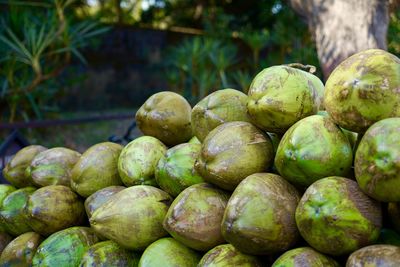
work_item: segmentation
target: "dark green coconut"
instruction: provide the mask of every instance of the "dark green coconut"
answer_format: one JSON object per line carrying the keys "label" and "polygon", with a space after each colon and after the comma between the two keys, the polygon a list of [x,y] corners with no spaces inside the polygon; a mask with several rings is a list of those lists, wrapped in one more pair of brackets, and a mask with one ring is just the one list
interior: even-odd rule
{"label": "dark green coconut", "polygon": [[28,232],[19,236],[10,242],[4,249],[1,255],[0,260],[0,266],[9,266],[28,267],[32,266],[32,260],[38,246],[39,246],[43,239],[40,235],[34,232]]}

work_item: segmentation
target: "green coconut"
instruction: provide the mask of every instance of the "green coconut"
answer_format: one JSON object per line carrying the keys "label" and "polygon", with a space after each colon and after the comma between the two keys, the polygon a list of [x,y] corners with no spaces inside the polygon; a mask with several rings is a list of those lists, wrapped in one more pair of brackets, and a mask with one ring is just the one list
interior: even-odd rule
{"label": "green coconut", "polygon": [[0,255],[4,249],[12,240],[13,239],[8,233],[4,232],[0,232]]}
{"label": "green coconut", "polygon": [[26,147],[25,147],[18,151],[12,159],[6,165],[3,170],[3,174],[4,178],[17,188],[32,186],[34,185],[29,175],[26,174],[26,169],[31,163],[34,157],[39,153],[48,149],[39,145],[31,145]]}
{"label": "green coconut", "polygon": [[304,186],[308,186],[319,179],[330,176],[345,176],[350,172],[353,159],[353,155],[352,148],[347,137],[341,130],[330,118],[319,115],[314,115],[303,119],[292,126],[284,135],[279,144],[275,158],[275,165],[279,173],[290,182],[296,185]]}
{"label": "green coconut", "polygon": [[132,267],[137,267],[140,258],[139,254],[129,251],[123,248],[119,245],[113,241],[108,240],[101,242],[95,244],[90,247],[83,256],[80,262],[79,267],[90,267],[94,266],[99,267],[121,266]]}
{"label": "green coconut", "polygon": [[355,175],[360,188],[369,196],[379,201],[388,202],[400,202],[400,125],[400,118],[389,118],[380,121],[372,125],[366,132],[360,142],[357,149],[354,165],[355,169]]}
{"label": "green coconut", "polygon": [[278,175],[267,173],[256,173],[245,178],[237,187],[230,198],[225,211],[221,226],[224,239],[244,253],[255,255],[266,255],[285,251],[294,245],[299,236],[295,220],[295,211],[300,198],[299,192],[283,178]]}
{"label": "green coconut", "polygon": [[28,267],[32,266],[32,260],[38,246],[39,246],[43,239],[40,235],[34,232],[28,232],[19,236],[10,242],[4,249],[1,255],[0,260],[0,266],[9,266]]}
{"label": "green coconut", "polygon": [[288,251],[283,254],[273,263],[272,267],[339,267],[340,265],[333,259],[309,247],[299,247],[301,248],[296,248]]}
{"label": "green coconut", "polygon": [[207,136],[202,145],[201,153],[195,164],[195,168],[200,175],[206,181],[216,185],[224,189],[233,191],[240,182],[249,175],[267,170],[272,164],[274,155],[273,146],[269,137],[259,129],[247,122],[228,122],[217,127]]}
{"label": "green coconut", "polygon": [[185,246],[172,238],[163,238],[156,241],[146,248],[146,250],[144,251],[139,263],[139,267],[152,267],[156,266],[171,267],[179,266],[180,267],[196,267],[201,258],[199,254],[195,251]]}
{"label": "green coconut", "polygon": [[86,152],[85,151],[72,169],[71,178],[71,188],[80,195],[84,197],[87,197],[99,190],[106,187],[116,185],[122,185],[122,182],[119,176],[118,169],[118,159],[123,147],[119,144],[108,142],[103,142],[90,147]]}
{"label": "green coconut", "polygon": [[142,251],[149,245],[156,240],[168,234],[163,228],[162,223],[172,199],[167,193],[155,187],[144,185],[139,185],[130,187],[121,191],[113,196],[93,213],[90,219],[91,226],[96,232],[105,237],[116,242],[123,247],[131,250]]}
{"label": "green coconut", "polygon": [[289,66],[281,65],[267,68],[260,72],[253,80],[249,89],[247,106],[248,112],[253,123],[262,129],[266,131],[278,133],[283,133],[291,126],[298,121],[308,116],[316,114],[322,106],[322,102],[324,87],[323,83],[313,74]]}
{"label": "green coconut", "polygon": [[344,255],[352,252],[362,247],[372,244],[378,239],[382,222],[382,213],[380,203],[370,198],[362,192],[354,180],[341,177],[326,177],[310,185],[302,197],[296,210],[296,222],[300,233],[307,243],[320,252],[332,255]]}
{"label": "green coconut", "polygon": [[83,203],[76,193],[73,192],[69,187],[60,185],[52,185],[43,187],[37,190],[30,196],[25,208],[25,214],[28,219],[29,226],[36,232],[42,235],[47,236],[60,230],[73,226],[79,225],[84,222],[86,217]]}
{"label": "green coconut", "polygon": [[87,216],[90,218],[94,212],[96,210],[111,198],[112,196],[126,188],[127,187],[121,186],[111,186],[102,189],[89,196],[85,201],[84,204]]}
{"label": "green coconut", "polygon": [[373,267],[396,267],[400,266],[400,247],[391,245],[372,245],[360,249],[352,253],[347,260],[346,267],[360,267],[364,266]]}
{"label": "green coconut", "polygon": [[156,138],[149,136],[142,136],[130,142],[121,152],[118,162],[118,171],[123,182],[126,186],[139,185],[156,185],[155,176],[154,178],[155,169],[159,160],[165,153],[167,149],[165,145]]}
{"label": "green coconut", "polygon": [[145,102],[139,109],[136,114],[136,120],[138,128],[146,135],[152,136],[160,140],[167,145],[172,146],[188,141],[193,135],[191,125],[191,107],[187,100],[180,95],[174,92],[164,91],[155,94],[148,98]]}
{"label": "green coconut", "polygon": [[207,183],[201,183],[188,187],[177,196],[171,205],[166,215],[163,223],[164,227],[173,238],[185,245],[196,250],[203,251],[207,251],[216,246],[225,242],[221,233],[221,224],[224,212],[229,196],[227,193]]}
{"label": "green coconut", "polygon": [[[14,186],[6,184],[0,184],[0,209],[3,201],[8,195],[16,190],[17,190]],[[0,220],[0,232],[5,231],[7,230],[5,229],[4,229],[3,225]]]}
{"label": "green coconut", "polygon": [[192,127],[194,135],[201,141],[203,141],[210,131],[223,123],[233,121],[250,121],[247,111],[246,104],[248,99],[247,95],[237,90],[231,89],[222,89],[214,92],[204,98],[193,107],[191,118]]}
{"label": "green coconut", "polygon": [[25,215],[24,207],[25,207],[30,195],[36,190],[34,187],[25,187],[17,190],[9,194],[3,201],[0,210],[0,216],[2,227],[8,233],[14,236],[18,236],[24,233],[32,231],[31,227],[29,226],[27,217]]}
{"label": "green coconut", "polygon": [[53,234],[44,240],[39,246],[33,258],[32,263],[32,267],[52,267],[56,266],[69,267],[74,267],[78,266],[83,256],[90,246],[98,242],[98,239],[92,229],[87,227],[72,227],[60,231]]}
{"label": "green coconut", "polygon": [[358,53],[350,57],[337,66],[328,78],[325,88],[324,100],[326,109],[335,122],[342,127],[355,132],[365,132],[369,126],[378,121],[390,117],[399,117],[400,115],[400,79],[400,59],[394,55],[379,49],[370,49]]}
{"label": "green coconut", "polygon": [[161,188],[172,196],[175,197],[186,188],[194,184],[200,183],[204,182],[203,178],[198,174],[194,167],[196,160],[200,154],[201,146],[200,144],[196,144],[184,143],[171,148],[166,152],[165,156],[161,157],[155,170],[155,178],[157,183]]}
{"label": "green coconut", "polygon": [[67,148],[61,147],[57,147],[42,151],[35,156],[29,166],[26,170],[26,175],[30,176],[34,184],[38,186],[61,185],[70,186],[71,182],[71,171],[76,162],[80,159],[81,154],[73,150]]}
{"label": "green coconut", "polygon": [[201,259],[201,260],[197,266],[200,267],[222,267],[231,266],[252,267],[259,267],[263,266],[259,260],[254,256],[245,254],[240,251],[230,244],[224,244],[215,247],[206,253]]}

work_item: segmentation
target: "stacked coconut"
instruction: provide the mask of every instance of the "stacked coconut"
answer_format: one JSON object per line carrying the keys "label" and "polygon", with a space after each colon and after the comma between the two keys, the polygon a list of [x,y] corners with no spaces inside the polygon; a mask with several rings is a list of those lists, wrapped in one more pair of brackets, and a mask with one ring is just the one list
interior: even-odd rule
{"label": "stacked coconut", "polygon": [[2,172],[11,185],[0,185],[0,230],[1,266],[265,266],[365,266],[400,266],[400,59],[382,50],[368,50],[348,58],[336,68],[325,85],[313,74],[290,66],[276,66],[265,69],[254,78],[247,95],[232,89],[223,89],[210,94],[192,108],[182,96],[171,92],[161,92],[150,97],[137,112],[136,121],[144,135],[123,146],[108,142],[94,145],[82,154],[67,148],[47,148],[40,146],[29,146],[19,151]]}

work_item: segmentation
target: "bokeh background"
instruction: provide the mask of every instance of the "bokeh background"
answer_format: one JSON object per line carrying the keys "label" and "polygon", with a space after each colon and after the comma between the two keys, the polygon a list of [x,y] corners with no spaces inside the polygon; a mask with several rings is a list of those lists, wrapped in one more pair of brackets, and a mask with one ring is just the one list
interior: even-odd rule
{"label": "bokeh background", "polygon": [[[322,80],[326,79],[318,57],[315,33],[316,22],[313,16],[293,8],[297,1],[309,8],[313,1],[205,0],[201,1],[183,0],[88,0],[15,1],[0,1],[1,20],[0,36],[0,144],[15,130],[31,144],[41,144],[49,147],[64,146],[83,152],[87,147],[110,138],[122,139],[133,122],[135,112],[150,94],[160,91],[169,90],[182,94],[193,105],[210,92],[225,88],[234,88],[246,92],[254,76],[264,68],[274,65],[293,63],[311,64],[317,67],[317,74]],[[372,1],[385,3],[388,22],[374,22],[385,29],[386,48],[396,55],[400,55],[400,13],[397,1]],[[131,138],[139,134],[135,129],[128,134]],[[334,5],[335,0],[328,0],[323,5]],[[335,51],[340,51],[343,47],[334,46]],[[330,23],[327,15],[325,23]],[[331,33],[341,28],[337,26]]]}

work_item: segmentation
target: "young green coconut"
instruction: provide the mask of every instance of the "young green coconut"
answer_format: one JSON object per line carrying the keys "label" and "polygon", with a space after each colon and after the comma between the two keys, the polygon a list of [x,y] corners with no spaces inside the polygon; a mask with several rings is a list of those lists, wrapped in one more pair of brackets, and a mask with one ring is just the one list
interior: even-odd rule
{"label": "young green coconut", "polygon": [[16,187],[19,188],[30,186],[33,186],[34,184],[27,172],[26,174],[26,169],[31,163],[34,157],[41,152],[45,151],[48,148],[38,145],[33,145],[20,149],[15,155],[7,164],[3,170],[3,174],[6,180]]}
{"label": "young green coconut", "polygon": [[155,94],[149,97],[137,112],[135,117],[139,129],[146,135],[152,136],[160,140],[167,145],[172,146],[188,141],[192,137],[191,118],[191,107],[187,100],[180,95],[174,92],[164,91]]}
{"label": "young green coconut", "polygon": [[121,145],[110,142],[105,142],[94,145],[85,151],[72,169],[71,178],[71,188],[80,195],[84,197],[87,197],[101,189],[110,186],[115,186],[123,184],[119,176],[118,169],[118,159],[123,148]]}
{"label": "young green coconut", "polygon": [[[250,118],[255,125],[268,132],[283,133],[291,126],[299,120],[311,115],[315,114],[322,108],[322,104],[324,87],[323,83],[313,74],[293,67],[303,66],[300,64],[291,64],[287,65],[273,66],[262,70],[253,80],[249,89],[247,107]],[[311,66],[312,71],[316,70]]]}
{"label": "young green coconut", "polygon": [[79,266],[82,267],[91,267],[95,266],[98,267],[121,266],[134,267],[138,266],[140,255],[131,251],[127,250],[119,245],[113,241],[109,240],[94,244],[86,251],[81,260]]}
{"label": "young green coconut", "polygon": [[207,252],[201,259],[197,267],[218,267],[235,266],[258,267],[264,266],[261,262],[257,257],[243,253],[230,244],[224,244],[217,246]]}
{"label": "young green coconut", "polygon": [[218,126],[226,122],[233,121],[244,121],[251,122],[247,112],[246,104],[248,99],[247,95],[237,90],[231,89],[223,89],[214,92],[204,98],[193,107],[191,118],[192,127],[194,135],[201,141],[205,139],[209,132]]}
{"label": "young green coconut", "polygon": [[332,255],[343,255],[348,254],[362,247],[373,244],[378,238],[382,224],[382,213],[380,203],[369,197],[362,192],[355,181],[347,178],[333,176],[321,179],[309,186],[303,195],[297,207],[295,216],[297,225],[300,233],[307,243],[320,252]]}
{"label": "young green coconut", "polygon": [[300,198],[299,192],[283,178],[278,175],[267,173],[256,173],[245,178],[237,187],[230,198],[225,211],[221,226],[223,238],[241,251],[248,254],[257,255],[265,255],[282,252],[293,246],[298,239],[299,235],[296,225],[295,218],[295,211]]}
{"label": "young green coconut", "polygon": [[325,107],[332,119],[340,126],[344,128],[355,132],[362,133],[366,131],[372,124],[380,120],[390,117],[400,117],[400,83],[400,59],[394,55],[379,49],[370,49],[358,53],[348,58],[338,65],[328,78],[325,88],[324,101]]}
{"label": "young green coconut", "polygon": [[201,258],[199,253],[187,247],[181,243],[170,237],[165,237],[167,238],[162,238],[149,245],[143,253],[141,257],[139,262],[138,267],[151,267],[155,266],[172,267],[178,266],[181,267],[192,267],[197,265]]}
{"label": "young green coconut", "polygon": [[389,118],[380,121],[372,125],[366,132],[360,142],[357,149],[354,165],[355,169],[355,175],[360,188],[369,196],[379,201],[388,202],[400,202],[400,118]]}

